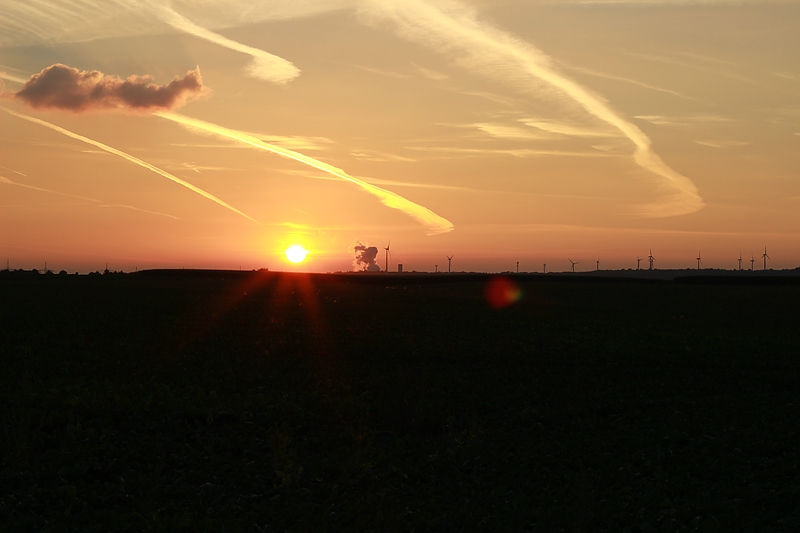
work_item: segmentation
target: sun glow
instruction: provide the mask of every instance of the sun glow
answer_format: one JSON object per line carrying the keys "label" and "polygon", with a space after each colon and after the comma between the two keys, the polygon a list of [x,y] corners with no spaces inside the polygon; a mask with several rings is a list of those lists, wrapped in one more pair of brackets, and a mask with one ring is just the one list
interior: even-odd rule
{"label": "sun glow", "polygon": [[299,245],[291,245],[285,252],[287,260],[293,263],[299,263],[303,262],[306,258],[309,252],[303,246]]}

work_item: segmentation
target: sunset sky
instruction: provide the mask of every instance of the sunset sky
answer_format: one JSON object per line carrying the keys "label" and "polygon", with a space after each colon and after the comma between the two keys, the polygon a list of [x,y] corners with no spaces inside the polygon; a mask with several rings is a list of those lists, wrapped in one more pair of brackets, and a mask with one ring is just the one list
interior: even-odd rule
{"label": "sunset sky", "polygon": [[[706,268],[734,268],[741,253],[746,268],[768,248],[772,268],[796,268],[800,259],[800,2],[733,1],[337,0],[60,0],[0,0],[0,253],[13,267],[79,271],[185,267],[321,271],[350,270],[356,243],[379,247],[378,265],[384,268],[383,249],[391,239],[391,269],[444,270],[452,254],[454,270],[511,271],[519,260],[521,271],[569,270],[569,258],[580,263],[576,269],[632,268],[652,250],[658,268],[695,267],[698,251]],[[304,262],[291,264],[283,252],[296,243],[311,251]]]}

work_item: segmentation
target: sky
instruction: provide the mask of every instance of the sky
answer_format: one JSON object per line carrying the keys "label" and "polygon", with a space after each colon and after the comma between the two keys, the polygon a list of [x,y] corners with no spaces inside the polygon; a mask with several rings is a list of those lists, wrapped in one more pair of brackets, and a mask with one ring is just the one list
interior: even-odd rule
{"label": "sky", "polygon": [[[0,1],[0,253],[12,268],[82,271],[160,268],[230,268],[325,272],[351,270],[364,251],[376,246],[375,264],[385,269],[385,248],[390,244],[389,270],[445,271],[449,255],[455,271],[528,271],[567,271],[573,260],[583,270],[631,268],[652,252],[657,269],[697,267],[724,268],[760,266],[765,246],[773,269],[800,267],[800,1],[290,0],[60,0]],[[298,243],[310,252],[303,263],[289,263],[283,251]]]}

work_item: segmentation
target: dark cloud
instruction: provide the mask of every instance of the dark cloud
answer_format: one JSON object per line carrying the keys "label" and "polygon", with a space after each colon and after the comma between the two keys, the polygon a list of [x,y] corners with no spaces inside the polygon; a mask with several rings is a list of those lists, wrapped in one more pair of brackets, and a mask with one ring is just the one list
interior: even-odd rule
{"label": "dark cloud", "polygon": [[15,97],[35,108],[53,108],[78,112],[99,109],[153,110],[175,108],[184,104],[187,98],[200,94],[204,89],[199,68],[187,72],[184,76],[174,78],[168,85],[158,85],[148,76],[131,76],[124,80],[115,76],[106,75],[98,71],[83,71],[61,64],[55,64],[32,76]]}
{"label": "dark cloud", "polygon": [[364,271],[377,272],[381,270],[375,261],[378,253],[378,248],[373,246],[367,247],[358,242],[354,247],[355,258],[353,264],[354,270],[359,271]]}

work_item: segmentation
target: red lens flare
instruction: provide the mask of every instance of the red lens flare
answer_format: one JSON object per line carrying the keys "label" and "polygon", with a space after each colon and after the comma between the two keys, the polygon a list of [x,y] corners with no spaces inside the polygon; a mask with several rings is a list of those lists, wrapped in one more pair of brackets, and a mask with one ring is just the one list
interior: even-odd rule
{"label": "red lens flare", "polygon": [[488,283],[485,290],[485,294],[487,301],[492,308],[499,309],[507,307],[520,300],[522,293],[521,289],[513,281],[506,277],[493,277]]}

